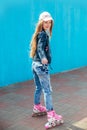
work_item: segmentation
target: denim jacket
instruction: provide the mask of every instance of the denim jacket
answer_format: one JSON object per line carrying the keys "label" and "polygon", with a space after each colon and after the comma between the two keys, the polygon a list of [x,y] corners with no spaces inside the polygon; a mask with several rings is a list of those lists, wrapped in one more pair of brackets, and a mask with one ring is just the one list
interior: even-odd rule
{"label": "denim jacket", "polygon": [[51,62],[51,55],[49,43],[49,37],[45,31],[43,29],[37,36],[36,42],[37,46],[35,55],[33,59],[35,61],[41,62],[42,58],[47,58],[48,62],[49,65]]}

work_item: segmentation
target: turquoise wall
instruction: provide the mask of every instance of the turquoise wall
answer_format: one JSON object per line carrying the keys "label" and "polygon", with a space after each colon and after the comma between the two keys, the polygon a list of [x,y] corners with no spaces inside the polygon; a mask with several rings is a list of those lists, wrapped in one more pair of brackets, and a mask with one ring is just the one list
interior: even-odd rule
{"label": "turquoise wall", "polygon": [[54,24],[53,33],[51,41],[52,56],[53,58],[51,67],[52,66],[53,70],[51,70],[51,74],[55,74],[56,73],[70,70],[87,65],[87,4],[86,0],[72,0],[74,1],[66,0],[43,0],[45,1],[40,0],[36,1],[37,0],[9,0],[7,1],[3,0],[5,1],[0,1],[0,87],[3,87],[14,83],[21,82],[32,79],[31,63],[31,59],[28,56],[29,48],[29,44],[36,24],[38,20],[39,14],[43,11],[47,11],[51,13],[54,19]]}

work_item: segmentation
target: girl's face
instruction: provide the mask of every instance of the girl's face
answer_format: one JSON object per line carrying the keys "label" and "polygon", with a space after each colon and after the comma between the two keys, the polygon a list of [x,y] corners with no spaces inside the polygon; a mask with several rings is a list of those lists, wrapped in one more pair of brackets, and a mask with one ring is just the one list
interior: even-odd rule
{"label": "girl's face", "polygon": [[44,30],[49,30],[50,32],[51,24],[52,24],[51,20],[47,20],[49,21],[43,21],[43,25],[42,25]]}

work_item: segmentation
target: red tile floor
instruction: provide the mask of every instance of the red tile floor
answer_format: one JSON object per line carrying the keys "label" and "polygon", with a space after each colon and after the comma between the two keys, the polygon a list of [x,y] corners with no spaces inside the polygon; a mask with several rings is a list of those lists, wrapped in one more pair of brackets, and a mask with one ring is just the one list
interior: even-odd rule
{"label": "red tile floor", "polygon": [[[64,119],[64,124],[60,126],[53,128],[53,130],[87,130],[87,129],[83,129],[79,127],[74,126],[73,124],[87,117],[87,67],[82,67],[84,68],[77,69],[72,71],[61,73],[55,75],[51,75],[51,81],[53,89],[53,94],[52,92],[53,98],[53,102],[55,111],[59,114],[63,115]],[[47,121],[47,120],[46,116],[38,117],[31,117],[33,105],[33,101],[34,85],[33,81],[26,81],[28,82],[19,83],[7,86],[7,87],[0,88],[0,130],[45,130],[44,125]],[[43,97],[43,93],[41,98],[42,104],[44,104]]]}

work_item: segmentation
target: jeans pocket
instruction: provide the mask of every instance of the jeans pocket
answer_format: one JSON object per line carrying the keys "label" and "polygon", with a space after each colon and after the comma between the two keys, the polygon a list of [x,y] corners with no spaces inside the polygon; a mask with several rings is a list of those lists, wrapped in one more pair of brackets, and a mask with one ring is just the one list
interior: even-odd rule
{"label": "jeans pocket", "polygon": [[48,65],[44,64],[42,67],[44,72],[48,74]]}
{"label": "jeans pocket", "polygon": [[34,70],[35,72],[36,70],[37,74],[48,74],[48,65],[46,64],[42,64],[38,62],[33,62],[32,67]]}

